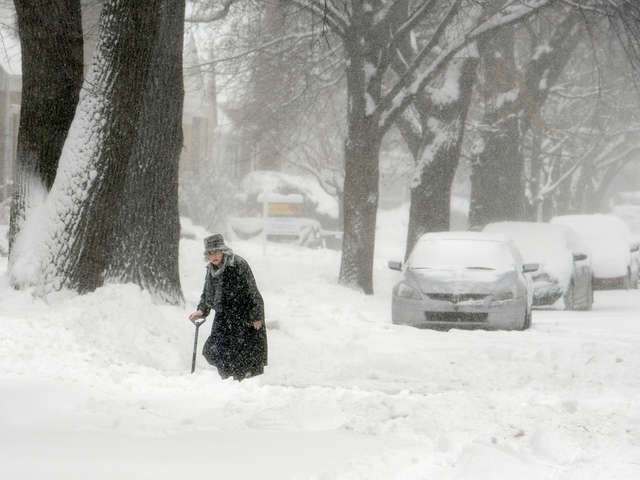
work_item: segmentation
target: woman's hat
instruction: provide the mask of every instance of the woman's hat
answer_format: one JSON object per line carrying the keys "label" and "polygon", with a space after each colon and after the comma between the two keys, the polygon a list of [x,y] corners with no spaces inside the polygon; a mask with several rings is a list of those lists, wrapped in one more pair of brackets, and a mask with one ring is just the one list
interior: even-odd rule
{"label": "woman's hat", "polygon": [[219,251],[229,250],[229,247],[224,243],[224,239],[222,234],[214,234],[204,239],[204,246],[205,254],[212,252]]}

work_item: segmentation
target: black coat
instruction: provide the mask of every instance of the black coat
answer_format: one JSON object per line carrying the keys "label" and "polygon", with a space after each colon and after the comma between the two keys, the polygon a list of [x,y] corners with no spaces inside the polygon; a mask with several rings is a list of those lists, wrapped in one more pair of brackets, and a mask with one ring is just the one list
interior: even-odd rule
{"label": "black coat", "polygon": [[[264,317],[264,303],[248,263],[241,256],[231,255],[223,272],[217,280],[212,276],[216,269],[212,264],[208,264],[204,287],[198,307],[206,317],[213,308],[215,312],[211,334],[204,345],[203,354],[209,363],[217,367],[223,379],[231,375],[240,380],[246,377],[263,373],[263,369],[267,362],[267,338]],[[251,324],[256,321],[262,322],[262,326],[258,331]],[[221,292],[215,292],[219,288]]]}

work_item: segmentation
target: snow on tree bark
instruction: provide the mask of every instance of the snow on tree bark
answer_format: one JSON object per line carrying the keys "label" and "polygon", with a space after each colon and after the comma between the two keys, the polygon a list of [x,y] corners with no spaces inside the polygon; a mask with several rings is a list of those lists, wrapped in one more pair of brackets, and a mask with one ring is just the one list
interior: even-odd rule
{"label": "snow on tree bark", "polygon": [[402,120],[398,122],[399,129],[409,145],[416,162],[416,170],[410,194],[410,212],[405,255],[408,256],[419,237],[424,233],[450,230],[450,204],[452,183],[459,161],[460,151],[464,135],[466,119],[472,95],[478,59],[471,57],[455,59],[448,68],[455,74],[446,76],[448,84],[442,88],[451,88],[455,84],[458,94],[447,101],[435,103],[425,94],[422,101],[414,103],[422,121],[418,139],[410,140],[411,131],[403,126]]}
{"label": "snow on tree bark", "polygon": [[20,121],[14,177],[9,240],[11,250],[16,236],[21,229],[28,211],[43,202],[54,181],[60,154],[75,112],[83,78],[83,47],[80,0],[29,1],[15,0],[15,4],[22,55],[22,91]]}
{"label": "snow on tree bark", "polygon": [[[367,95],[379,98],[380,92],[380,82],[372,84],[365,71],[365,59],[359,55],[351,54],[351,61],[347,67],[348,99],[348,109],[347,118],[348,132],[345,144],[345,174],[343,210],[344,222],[343,251],[341,261],[339,280],[342,284],[361,289],[366,294],[373,294],[373,283],[372,274],[376,219],[379,196],[379,157],[381,136],[377,127],[378,117],[367,113]],[[357,40],[349,47],[357,49],[361,48]]]}
{"label": "snow on tree bark", "polygon": [[13,285],[38,285],[42,292],[67,288],[83,292],[90,291],[102,285],[106,266],[107,243],[120,208],[128,163],[136,137],[141,100],[149,68],[159,20],[158,10],[159,0],[132,2],[124,0],[110,0],[105,3],[100,17],[100,35],[89,75],[84,83],[76,113],[63,148],[55,181],[44,205],[27,218],[23,229],[17,239],[19,256],[10,273]]}
{"label": "snow on tree bark", "polygon": [[132,282],[146,289],[163,301],[174,304],[183,303],[183,297],[180,284],[178,258],[180,231],[178,205],[178,169],[179,157],[182,146],[182,112],[184,92],[182,69],[182,56],[185,4],[184,0],[162,0],[159,33],[152,55],[151,68],[146,83],[137,131],[137,137],[129,162],[120,212],[109,246],[110,250],[107,271],[107,279],[119,282]]}

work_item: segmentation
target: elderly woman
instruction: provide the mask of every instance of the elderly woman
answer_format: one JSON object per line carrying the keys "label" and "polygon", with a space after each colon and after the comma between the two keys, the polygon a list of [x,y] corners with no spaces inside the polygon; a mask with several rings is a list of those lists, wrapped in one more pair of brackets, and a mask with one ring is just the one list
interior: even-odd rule
{"label": "elderly woman", "polygon": [[252,376],[262,374],[267,362],[267,340],[264,319],[264,304],[251,270],[246,260],[236,254],[226,245],[221,234],[215,234],[204,239],[205,255],[208,260],[204,288],[196,311],[188,317],[192,321],[207,316],[211,310],[215,311],[211,334],[203,346],[203,355],[211,365],[216,366],[221,377],[226,378],[230,376],[239,381]]}

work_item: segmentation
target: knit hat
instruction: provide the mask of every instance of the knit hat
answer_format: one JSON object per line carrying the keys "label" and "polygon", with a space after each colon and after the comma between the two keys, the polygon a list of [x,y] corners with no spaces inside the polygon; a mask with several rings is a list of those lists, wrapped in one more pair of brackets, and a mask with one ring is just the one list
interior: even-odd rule
{"label": "knit hat", "polygon": [[212,252],[219,251],[226,251],[230,248],[224,243],[224,239],[222,234],[214,234],[204,239],[204,248],[205,254]]}

